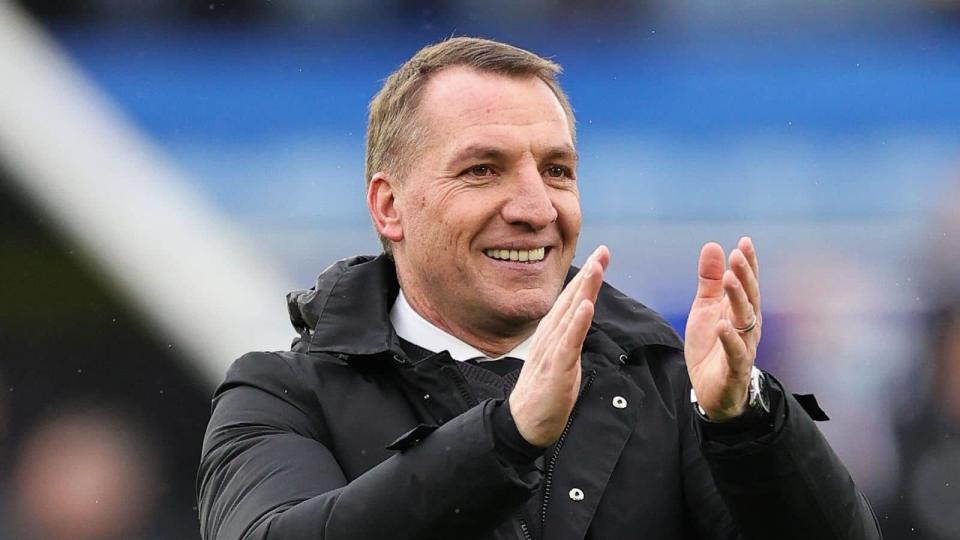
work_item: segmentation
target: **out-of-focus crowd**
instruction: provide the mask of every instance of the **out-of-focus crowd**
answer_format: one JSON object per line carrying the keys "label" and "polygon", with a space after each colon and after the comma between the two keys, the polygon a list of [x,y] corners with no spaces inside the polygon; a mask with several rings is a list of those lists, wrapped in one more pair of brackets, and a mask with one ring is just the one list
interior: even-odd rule
{"label": "out-of-focus crowd", "polygon": [[896,444],[897,458],[895,487],[879,509],[888,539],[917,538],[943,540],[960,538],[960,450],[960,184],[945,193],[933,226],[928,231],[925,256],[917,262],[923,282],[921,290],[926,297],[926,311],[922,313],[910,346],[915,353],[916,362],[894,393],[899,401],[891,422]]}
{"label": "out-of-focus crowd", "polygon": [[184,368],[173,343],[158,342],[147,323],[125,307],[101,277],[97,276],[70,242],[53,233],[46,218],[25,206],[10,185],[0,165],[0,457],[0,538],[7,540],[116,540],[192,538],[199,537],[193,481],[209,405],[210,389]]}
{"label": "out-of-focus crowd", "polygon": [[35,425],[17,449],[7,485],[1,535],[5,538],[36,539],[106,540],[137,537],[154,508],[157,473],[153,452],[139,426],[116,412],[91,408],[66,408]]}

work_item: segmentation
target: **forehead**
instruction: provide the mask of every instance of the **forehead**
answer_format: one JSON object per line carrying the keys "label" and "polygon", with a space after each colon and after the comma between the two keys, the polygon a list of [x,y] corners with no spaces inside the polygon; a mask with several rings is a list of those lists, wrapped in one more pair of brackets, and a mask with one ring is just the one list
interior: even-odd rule
{"label": "forehead", "polygon": [[433,143],[444,145],[460,142],[465,138],[489,136],[505,138],[534,137],[549,145],[573,145],[566,115],[559,101],[547,84],[535,76],[510,76],[480,72],[466,66],[453,66],[433,75],[425,88],[418,112],[420,120],[432,135]]}

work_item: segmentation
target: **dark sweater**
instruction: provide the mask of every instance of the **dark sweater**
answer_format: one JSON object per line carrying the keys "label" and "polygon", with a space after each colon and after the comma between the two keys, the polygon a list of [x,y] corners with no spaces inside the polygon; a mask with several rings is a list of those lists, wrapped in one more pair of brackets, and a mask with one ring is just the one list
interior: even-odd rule
{"label": "dark sweater", "polygon": [[[507,357],[497,360],[478,361],[474,360],[456,362],[477,403],[487,400],[499,401],[493,417],[493,427],[496,438],[496,442],[513,463],[519,466],[529,466],[532,459],[539,469],[543,470],[543,456],[545,449],[536,447],[527,442],[519,432],[512,417],[507,400],[518,379],[524,361],[516,358]],[[539,491],[536,495],[529,498],[523,510],[514,517],[514,521],[521,519],[529,531],[531,538],[538,538],[540,526],[539,514],[542,495]],[[422,360],[434,355],[435,353],[400,338],[401,347],[412,360]],[[514,527],[516,523],[500,525],[504,527]]]}

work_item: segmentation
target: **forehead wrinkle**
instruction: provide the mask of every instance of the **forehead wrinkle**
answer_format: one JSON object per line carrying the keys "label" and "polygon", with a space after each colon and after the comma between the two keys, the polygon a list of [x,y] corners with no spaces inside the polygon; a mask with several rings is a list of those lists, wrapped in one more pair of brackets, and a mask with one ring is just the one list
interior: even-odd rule
{"label": "forehead wrinkle", "polygon": [[513,104],[506,106],[501,103],[492,103],[490,104],[479,104],[461,111],[453,118],[478,126],[535,126],[540,124],[559,123],[567,124],[565,116],[555,117],[553,107],[542,106],[532,107],[528,104]]}
{"label": "forehead wrinkle", "polygon": [[[457,156],[469,152],[492,152],[508,153],[515,145],[508,143],[507,140],[516,137],[523,137],[519,133],[513,132],[494,131],[480,134],[477,138],[482,138],[487,140],[467,142],[465,147],[454,151]],[[533,132],[531,144],[540,147],[546,147],[549,149],[540,153],[553,153],[558,155],[569,154],[576,159],[577,153],[573,144],[569,139],[569,133],[565,125],[555,132],[561,135],[557,138],[544,136],[544,133]],[[470,133],[487,128],[513,128],[517,127],[534,128],[541,125],[560,124],[557,119],[534,120],[526,123],[492,121],[481,123],[473,123],[453,131],[453,142],[460,138],[470,139]],[[554,140],[538,143],[536,139],[548,139]]]}
{"label": "forehead wrinkle", "polygon": [[471,87],[459,94],[456,87],[429,88],[423,102],[441,102],[452,99],[462,105],[458,107],[431,107],[431,116],[443,123],[455,122],[476,126],[488,125],[493,126],[532,126],[544,123],[562,123],[567,130],[569,121],[554,95],[550,94],[550,100],[533,103],[526,101],[519,102],[506,88],[496,88],[493,93],[478,91]]}

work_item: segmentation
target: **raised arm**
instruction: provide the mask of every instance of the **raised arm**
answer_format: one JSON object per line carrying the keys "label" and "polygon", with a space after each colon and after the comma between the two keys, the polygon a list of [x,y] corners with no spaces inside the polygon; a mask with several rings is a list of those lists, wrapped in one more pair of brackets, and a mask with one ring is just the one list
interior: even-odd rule
{"label": "raised arm", "polygon": [[[879,527],[867,502],[806,411],[774,378],[765,375],[766,387],[758,403],[766,403],[765,411],[747,405],[763,321],[760,309],[759,268],[754,242],[745,236],[729,256],[726,268],[723,248],[711,242],[702,248],[698,268],[698,287],[687,324],[684,355],[692,388],[703,414],[685,405],[717,489],[734,519],[738,532],[746,539],[761,538],[844,540],[880,539]],[[688,489],[712,491],[694,454],[689,454],[692,474],[688,479]]]}

